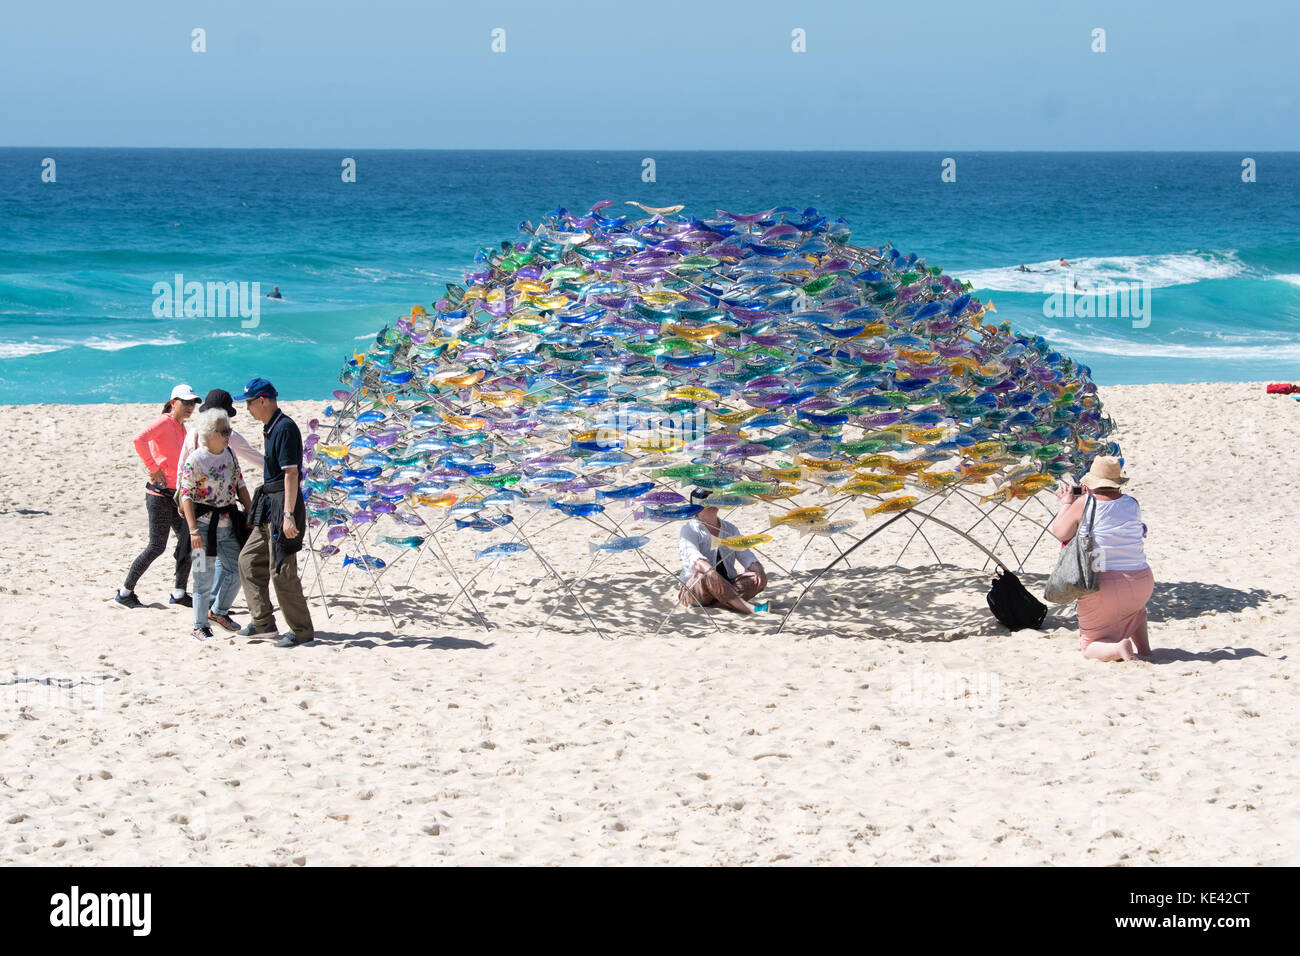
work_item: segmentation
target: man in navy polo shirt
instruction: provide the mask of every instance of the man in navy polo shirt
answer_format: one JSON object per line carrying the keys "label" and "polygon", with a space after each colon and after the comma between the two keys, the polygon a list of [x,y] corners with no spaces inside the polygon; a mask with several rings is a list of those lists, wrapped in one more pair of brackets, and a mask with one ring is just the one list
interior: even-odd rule
{"label": "man in navy polo shirt", "polygon": [[264,425],[264,482],[253,495],[248,522],[250,534],[239,556],[239,571],[252,620],[238,634],[245,636],[270,636],[278,634],[267,584],[273,581],[278,602],[290,629],[274,646],[291,647],[314,640],[314,628],[297,569],[296,554],[302,549],[306,523],[305,499],[301,491],[303,444],[299,427],[279,409],[275,387],[266,379],[256,378],[249,382],[242,397],[252,417]]}

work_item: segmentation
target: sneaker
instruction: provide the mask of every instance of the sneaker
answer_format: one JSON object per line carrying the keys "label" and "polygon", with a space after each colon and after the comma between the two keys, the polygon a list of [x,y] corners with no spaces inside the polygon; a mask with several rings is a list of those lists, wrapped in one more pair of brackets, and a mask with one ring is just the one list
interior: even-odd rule
{"label": "sneaker", "polygon": [[133,591],[124,597],[119,592],[114,595],[113,602],[117,605],[126,608],[140,608],[144,606]]}
{"label": "sneaker", "polygon": [[273,645],[277,648],[289,648],[311,642],[314,638],[299,639],[293,632],[287,632]]}
{"label": "sneaker", "polygon": [[192,629],[191,636],[198,641],[207,641],[213,639],[214,635],[210,627],[204,626],[203,627]]}
{"label": "sneaker", "polygon": [[220,614],[210,611],[208,617],[209,621],[218,625],[228,631],[239,631],[239,624],[228,614]]}
{"label": "sneaker", "polygon": [[193,608],[193,601],[192,597],[188,592],[179,598],[173,596],[169,597],[169,604],[183,606],[189,608]]}
{"label": "sneaker", "polygon": [[274,636],[278,635],[278,630],[273,622],[265,626],[259,626],[250,621],[237,632],[239,636],[248,637],[255,637]]}

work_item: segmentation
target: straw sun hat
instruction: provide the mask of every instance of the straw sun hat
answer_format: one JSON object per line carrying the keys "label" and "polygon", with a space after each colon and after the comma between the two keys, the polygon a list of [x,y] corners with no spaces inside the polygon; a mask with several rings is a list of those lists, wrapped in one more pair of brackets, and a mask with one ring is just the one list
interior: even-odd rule
{"label": "straw sun hat", "polygon": [[1098,456],[1092,462],[1089,470],[1081,480],[1081,484],[1092,489],[1103,489],[1107,488],[1118,489],[1130,479],[1122,474],[1122,464],[1118,458],[1110,456]]}

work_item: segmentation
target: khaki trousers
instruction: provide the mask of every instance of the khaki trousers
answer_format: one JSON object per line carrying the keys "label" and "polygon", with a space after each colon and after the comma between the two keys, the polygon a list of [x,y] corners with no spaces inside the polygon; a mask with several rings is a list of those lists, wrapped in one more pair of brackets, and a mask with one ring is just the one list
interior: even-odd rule
{"label": "khaki trousers", "polygon": [[280,609],[289,627],[300,641],[314,638],[314,628],[297,569],[296,555],[288,555],[282,563],[279,572],[271,574],[271,536],[269,524],[254,526],[239,556],[239,572],[253,624],[259,626],[271,626],[274,622],[274,610],[269,597],[268,584],[273,582]]}

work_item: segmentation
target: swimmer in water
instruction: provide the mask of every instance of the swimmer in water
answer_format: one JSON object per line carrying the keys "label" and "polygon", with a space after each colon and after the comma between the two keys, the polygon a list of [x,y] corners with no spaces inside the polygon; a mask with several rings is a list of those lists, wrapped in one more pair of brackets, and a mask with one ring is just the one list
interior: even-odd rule
{"label": "swimmer in water", "polygon": [[1070,267],[1070,263],[1060,256],[1059,260],[1059,264],[1066,267]]}
{"label": "swimmer in water", "polygon": [[283,297],[279,290],[278,286],[273,286],[273,290],[269,293],[268,293],[266,297],[272,299],[282,299]]}
{"label": "swimmer in water", "polygon": [[1017,271],[1024,272],[1032,272],[1033,270],[1028,269],[1024,264],[1020,264]]}

